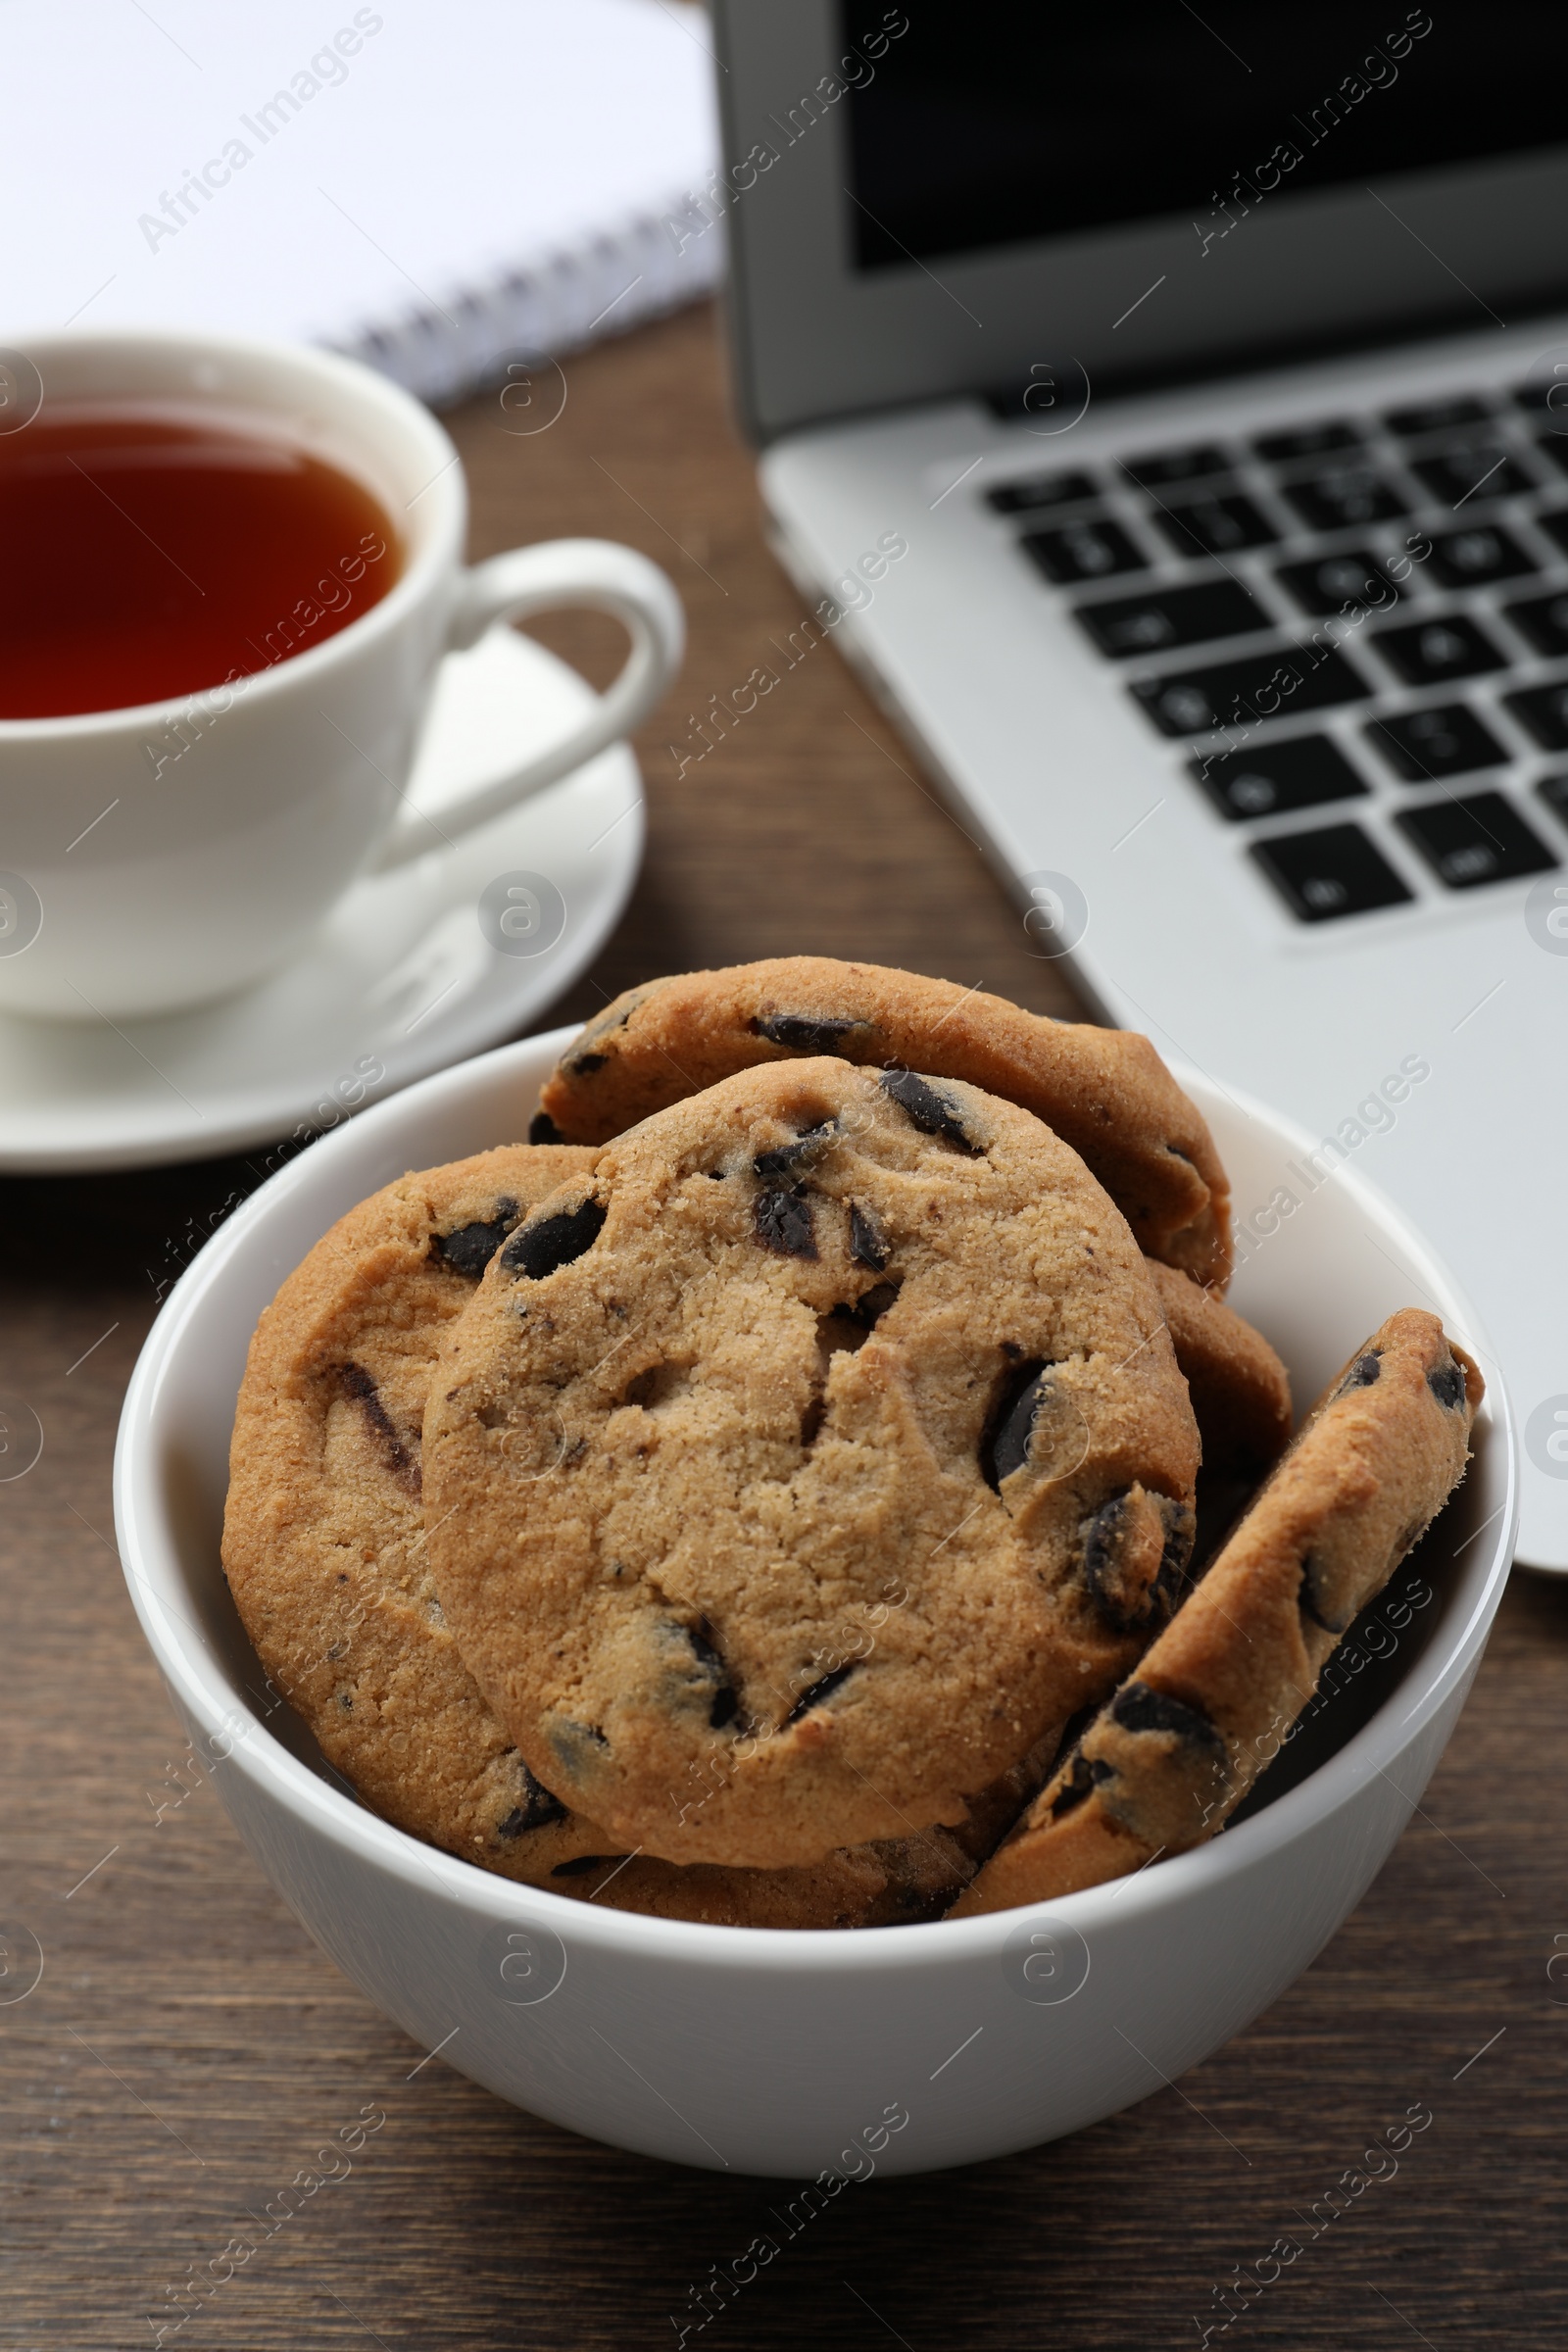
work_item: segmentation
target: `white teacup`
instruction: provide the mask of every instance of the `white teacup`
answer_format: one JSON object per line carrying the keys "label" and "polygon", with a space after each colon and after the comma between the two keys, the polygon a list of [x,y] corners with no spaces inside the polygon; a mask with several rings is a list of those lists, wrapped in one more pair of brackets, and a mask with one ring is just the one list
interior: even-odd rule
{"label": "white teacup", "polygon": [[[676,671],[685,638],[679,598],[663,572],[633,550],[603,540],[563,540],[511,551],[466,571],[462,563],[467,498],[457,451],[440,424],[412,397],[359,365],[321,353],[220,336],[72,332],[30,341],[22,373],[53,401],[194,400],[267,414],[291,440],[366,483],[400,526],[406,544],[401,575],[380,601],[330,638],[239,681],[152,705],[61,717],[0,720],[0,1009],[84,1020],[164,1013],[234,992],[282,965],[357,876],[420,858],[566,774],[639,724]],[[439,661],[500,623],[569,605],[606,610],[625,625],[633,644],[621,673],[583,717],[523,765],[442,808],[440,832],[402,802]]]}

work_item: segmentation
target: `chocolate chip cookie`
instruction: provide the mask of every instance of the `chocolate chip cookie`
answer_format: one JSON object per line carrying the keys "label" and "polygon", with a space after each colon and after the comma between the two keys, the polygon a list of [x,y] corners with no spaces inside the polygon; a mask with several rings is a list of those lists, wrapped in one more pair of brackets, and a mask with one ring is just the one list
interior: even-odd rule
{"label": "chocolate chip cookie", "polygon": [[1388,1319],[1318,1400],[1295,1443],[1202,1580],[1067,1757],[1023,1819],[955,1906],[955,1917],[1045,1899],[1108,1880],[1200,1842],[1223,1827],[1311,1695],[1324,1663],[1354,1617],[1377,1593],[1464,1476],[1471,1424],[1484,1392],[1480,1372],[1431,1313],[1407,1308]]}
{"label": "chocolate chip cookie", "polygon": [[682,1863],[801,1867],[840,1847],[965,1822],[972,1801],[1129,1669],[1181,1595],[1191,1532],[1198,1433],[1156,1296],[1128,1225],[1075,1153],[1030,1112],[961,1081],[790,1057],[744,1071],[645,1120],[536,1207],[497,1252],[433,1379],[425,1426],[426,1494],[435,1583],[465,1657],[537,1780],[614,1834],[617,1845]]}
{"label": "chocolate chip cookie", "polygon": [[651,1114],[749,1065],[829,1054],[862,1065],[899,1067],[974,1084],[1033,1111],[1077,1152],[1126,1217],[1144,1251],[1222,1291],[1232,1270],[1228,1181],[1204,1120],[1142,1035],[1035,1016],[996,996],[878,965],[802,956],[665,978],[625,993],[582,1031],[543,1088],[535,1136],[544,1141],[605,1142]]}
{"label": "chocolate chip cookie", "polygon": [[[429,1578],[421,1486],[421,1428],[430,1369],[451,1322],[467,1305],[487,1262],[531,1205],[594,1163],[592,1151],[518,1147],[400,1179],[342,1219],[288,1280],[263,1318],[251,1349],[235,1426],[222,1556],[232,1592],[268,1673],[314,1732],[325,1756],[384,1819],[465,1860],[570,1897],[668,1917],[737,1925],[828,1929],[905,1922],[939,1912],[972,1876],[979,1853],[941,1831],[835,1854],[801,1870],[691,1870],[614,1851],[615,1839],[535,1781],[464,1665]],[[997,1833],[1034,1789],[1020,1786],[989,1792]]]}

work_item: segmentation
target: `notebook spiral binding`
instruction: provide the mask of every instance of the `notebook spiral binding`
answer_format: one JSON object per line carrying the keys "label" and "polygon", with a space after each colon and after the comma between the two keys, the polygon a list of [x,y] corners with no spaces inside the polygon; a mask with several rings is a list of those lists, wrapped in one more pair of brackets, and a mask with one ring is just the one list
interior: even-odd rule
{"label": "notebook spiral binding", "polygon": [[637,214],[577,251],[562,250],[525,273],[499,267],[493,280],[452,288],[443,299],[412,304],[404,314],[318,338],[324,346],[368,365],[433,406],[448,405],[506,377],[510,367],[559,358],[710,293],[723,273],[724,224],[693,211],[693,195],[683,189],[658,210]]}

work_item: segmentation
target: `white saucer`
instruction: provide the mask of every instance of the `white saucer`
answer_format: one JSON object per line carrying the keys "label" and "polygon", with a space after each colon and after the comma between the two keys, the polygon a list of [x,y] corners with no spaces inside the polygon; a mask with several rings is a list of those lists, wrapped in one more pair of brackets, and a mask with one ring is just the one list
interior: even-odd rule
{"label": "white saucer", "polygon": [[[83,1170],[207,1157],[339,1122],[349,1111],[524,1029],[591,961],[620,915],[640,863],[645,824],[641,779],[634,756],[623,746],[609,751],[529,802],[416,864],[355,885],[289,970],[239,997],[196,1011],[119,1025],[64,1023],[0,1014],[0,1170]],[[590,694],[575,672],[525,636],[499,628],[445,664],[409,797],[434,816],[461,786],[503,771],[536,743],[553,738]],[[547,878],[564,901],[564,929],[539,956],[501,954],[481,932],[477,901],[494,878],[521,871]]]}

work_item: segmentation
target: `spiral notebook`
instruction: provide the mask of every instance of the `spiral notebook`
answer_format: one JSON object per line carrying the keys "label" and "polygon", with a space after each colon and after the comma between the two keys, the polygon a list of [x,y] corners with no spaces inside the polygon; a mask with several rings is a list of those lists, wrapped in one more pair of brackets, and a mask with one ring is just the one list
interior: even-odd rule
{"label": "spiral notebook", "polygon": [[515,354],[562,353],[695,297],[711,286],[722,265],[722,227],[693,201],[711,177],[718,149],[707,19],[683,0],[274,0],[264,11],[235,9],[228,0],[78,0],[70,9],[0,9],[0,151],[6,156],[7,232],[0,258],[0,347],[65,324],[191,326],[311,341],[361,358],[434,403],[497,376]]}

